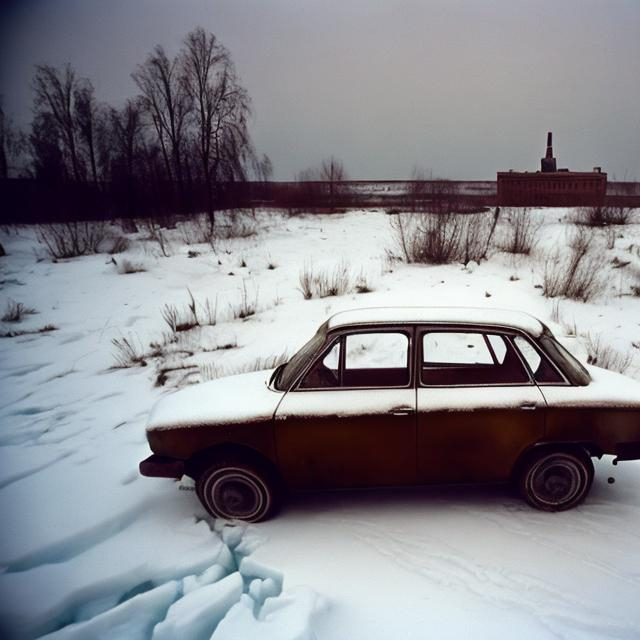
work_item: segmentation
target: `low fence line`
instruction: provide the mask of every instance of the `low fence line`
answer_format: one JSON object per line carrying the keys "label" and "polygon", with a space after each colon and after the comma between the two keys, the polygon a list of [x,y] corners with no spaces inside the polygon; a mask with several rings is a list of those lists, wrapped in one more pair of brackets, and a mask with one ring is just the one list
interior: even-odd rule
{"label": "low fence line", "polygon": [[[427,208],[469,211],[497,205],[496,181],[457,181],[441,180],[419,181],[395,180],[351,180],[340,182],[299,182],[287,181],[227,183],[216,188],[215,209],[266,207],[327,212],[349,208],[378,208],[416,210]],[[28,179],[0,179],[0,224],[15,223],[35,223],[68,220],[106,219],[136,217],[158,217],[207,211],[207,187],[199,182],[190,182],[179,192],[176,183],[160,181],[150,184],[136,182],[112,183],[50,183]],[[609,182],[604,204],[619,206],[640,207],[640,182]]]}

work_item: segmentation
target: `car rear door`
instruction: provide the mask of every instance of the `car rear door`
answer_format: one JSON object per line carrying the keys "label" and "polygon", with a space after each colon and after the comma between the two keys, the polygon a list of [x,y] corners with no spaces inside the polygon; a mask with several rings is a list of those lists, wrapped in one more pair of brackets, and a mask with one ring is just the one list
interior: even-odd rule
{"label": "car rear door", "polygon": [[412,372],[413,329],[371,329],[344,333],[329,340],[327,348],[309,369],[295,388],[287,393],[278,408],[275,419],[275,432],[278,464],[286,484],[293,488],[324,488],[401,485],[416,482],[416,398]]}
{"label": "car rear door", "polygon": [[417,439],[417,477],[421,483],[495,481],[508,479],[518,457],[528,446],[544,437],[546,404],[543,396],[513,345],[509,335],[494,330],[455,328],[423,328],[418,332]]}

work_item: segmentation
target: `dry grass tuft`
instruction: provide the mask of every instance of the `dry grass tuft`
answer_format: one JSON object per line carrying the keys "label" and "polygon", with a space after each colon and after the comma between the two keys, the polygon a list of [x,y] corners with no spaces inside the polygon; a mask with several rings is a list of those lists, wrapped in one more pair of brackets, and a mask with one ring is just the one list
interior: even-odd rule
{"label": "dry grass tuft", "polygon": [[[340,296],[349,293],[352,289],[353,278],[351,274],[349,263],[343,260],[332,267],[316,271],[311,264],[305,265],[299,275],[299,289],[305,299],[318,298],[324,298],[334,296]],[[366,282],[361,281],[362,286],[367,286]]]}
{"label": "dry grass tuft", "polygon": [[257,287],[253,293],[248,292],[246,281],[244,279],[240,291],[240,299],[238,303],[230,305],[231,313],[234,319],[245,319],[256,314],[258,309],[258,302],[259,290]]}
{"label": "dry grass tuft", "polygon": [[189,299],[185,309],[179,309],[177,305],[171,304],[165,304],[161,310],[162,318],[168,326],[172,335],[181,332],[188,331],[198,326],[215,326],[217,322],[217,312],[218,302],[217,295],[213,304],[207,296],[203,302],[197,303],[190,289],[186,288]]}
{"label": "dry grass tuft", "polygon": [[25,315],[32,315],[38,313],[35,309],[27,307],[22,303],[11,300],[8,300],[5,307],[5,311],[1,319],[1,320],[5,322],[18,323],[22,321]]}
{"label": "dry grass tuft", "polygon": [[287,362],[289,358],[287,351],[277,355],[262,357],[258,357],[252,360],[239,365],[227,367],[219,367],[210,363],[199,366],[202,382],[233,375],[273,369],[282,364]]}
{"label": "dry grass tuft", "polygon": [[587,363],[603,368],[624,374],[634,362],[633,353],[623,353],[619,351],[602,341],[602,336],[598,335],[594,337],[591,333],[585,336],[586,347],[588,355]]}
{"label": "dry grass tuft", "polygon": [[113,356],[114,360],[113,368],[128,368],[136,366],[146,366],[147,364],[142,346],[139,340],[130,335],[127,337],[114,338],[111,342],[115,349]]}

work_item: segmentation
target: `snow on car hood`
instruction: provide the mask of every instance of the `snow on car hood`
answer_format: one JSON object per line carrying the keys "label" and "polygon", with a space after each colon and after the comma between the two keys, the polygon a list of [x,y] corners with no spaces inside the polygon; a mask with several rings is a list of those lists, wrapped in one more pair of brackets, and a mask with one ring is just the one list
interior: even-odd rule
{"label": "snow on car hood", "polygon": [[599,407],[640,409],[640,382],[626,376],[604,369],[589,365],[585,365],[592,380],[588,385],[568,387],[557,386],[544,386],[540,387],[549,405],[560,407]]}
{"label": "snow on car hood", "polygon": [[272,418],[283,393],[269,388],[267,385],[273,370],[231,376],[192,386],[173,393],[160,400],[152,409],[146,428],[150,430],[211,425],[224,425],[268,420]]}

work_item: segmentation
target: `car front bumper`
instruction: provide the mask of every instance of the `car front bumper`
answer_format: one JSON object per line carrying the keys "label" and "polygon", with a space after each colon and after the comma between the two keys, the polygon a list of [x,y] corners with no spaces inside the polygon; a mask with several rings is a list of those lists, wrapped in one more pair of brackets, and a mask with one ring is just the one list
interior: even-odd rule
{"label": "car front bumper", "polygon": [[154,454],[139,463],[139,470],[142,475],[148,477],[159,477],[179,479],[184,475],[184,461],[177,459]]}

